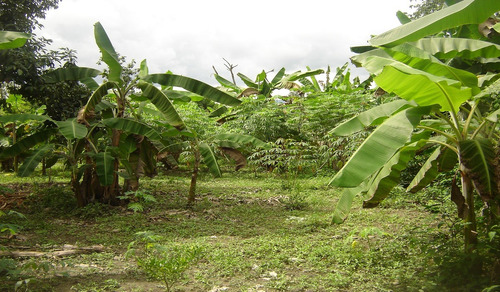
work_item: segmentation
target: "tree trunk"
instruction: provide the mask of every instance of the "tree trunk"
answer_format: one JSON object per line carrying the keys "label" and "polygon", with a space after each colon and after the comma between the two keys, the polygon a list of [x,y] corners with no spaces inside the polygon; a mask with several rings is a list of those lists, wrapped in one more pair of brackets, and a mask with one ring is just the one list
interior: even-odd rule
{"label": "tree trunk", "polygon": [[196,189],[197,178],[199,169],[200,159],[200,154],[198,150],[197,145],[193,145],[193,149],[195,158],[191,180],[191,182],[188,197],[188,207],[193,206],[195,201]]}
{"label": "tree trunk", "polygon": [[477,227],[474,206],[474,192],[472,182],[470,178],[466,173],[465,169],[462,167],[461,171],[462,191],[467,206],[467,210],[465,216],[464,238],[465,244],[465,251],[468,252],[475,250],[477,243]]}

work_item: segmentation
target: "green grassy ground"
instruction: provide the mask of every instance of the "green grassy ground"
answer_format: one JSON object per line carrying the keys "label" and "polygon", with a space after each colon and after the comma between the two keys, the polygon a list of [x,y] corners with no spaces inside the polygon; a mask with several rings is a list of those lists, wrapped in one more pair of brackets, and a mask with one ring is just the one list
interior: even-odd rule
{"label": "green grassy ground", "polygon": [[[161,237],[156,244],[181,247],[195,246],[202,250],[199,258],[189,264],[181,280],[175,284],[174,291],[478,291],[499,283],[500,263],[486,246],[471,257],[461,253],[461,241],[455,220],[445,216],[453,206],[438,201],[430,205],[428,201],[400,193],[395,195],[381,206],[374,209],[360,209],[360,201],[356,202],[351,214],[343,225],[331,225],[332,212],[340,194],[337,190],[326,187],[329,177],[303,178],[282,178],[264,173],[256,177],[249,172],[227,174],[218,180],[204,174],[199,180],[197,204],[191,209],[185,208],[189,174],[178,174],[142,180],[141,191],[155,196],[157,203],[143,204],[144,211],[135,213],[125,207],[89,206],[82,210],[73,209],[71,190],[66,185],[47,186],[42,179],[32,180],[26,192],[30,194],[23,204],[15,209],[27,215],[25,220],[6,215],[1,220],[23,226],[16,237],[9,239],[3,236],[0,240],[3,249],[18,250],[24,246],[32,250],[49,252],[66,244],[83,247],[97,245],[104,245],[104,252],[58,258],[49,257],[15,259],[20,274],[12,278],[0,273],[0,291],[14,291],[14,284],[20,279],[31,279],[27,285],[31,291],[165,291],[162,281],[151,280],[132,257],[125,257],[129,243],[138,239],[137,233],[147,231]],[[3,174],[0,181],[2,187],[13,189],[19,186],[20,180]]]}

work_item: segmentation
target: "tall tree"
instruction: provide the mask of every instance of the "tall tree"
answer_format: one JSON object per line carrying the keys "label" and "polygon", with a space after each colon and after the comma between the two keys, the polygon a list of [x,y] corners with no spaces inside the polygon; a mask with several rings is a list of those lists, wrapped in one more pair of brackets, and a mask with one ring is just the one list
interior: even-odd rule
{"label": "tall tree", "polygon": [[[33,31],[43,27],[39,20],[45,18],[46,12],[50,9],[56,9],[60,0],[2,0],[0,4],[0,31],[17,31],[32,34],[32,38],[21,48],[0,51],[0,79],[1,87],[14,94],[20,94],[28,101],[38,105],[45,104],[49,115],[55,119],[63,119],[75,115],[79,107],[88,97],[89,93],[75,82],[62,84],[55,86],[45,84],[40,76],[46,71],[59,66],[71,66],[76,64],[76,57],[74,51],[63,49],[56,51],[47,50],[47,46],[51,43],[51,40],[34,35]],[[1,104],[4,99],[0,99]]]}

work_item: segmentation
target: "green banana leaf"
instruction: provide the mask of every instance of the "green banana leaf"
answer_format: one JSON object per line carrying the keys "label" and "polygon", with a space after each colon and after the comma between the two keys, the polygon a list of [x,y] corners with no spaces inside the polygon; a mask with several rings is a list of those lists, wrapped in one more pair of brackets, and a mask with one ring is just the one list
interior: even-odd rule
{"label": "green banana leaf", "polygon": [[388,103],[377,106],[359,114],[356,116],[342,123],[330,131],[330,133],[340,136],[348,136],[353,134],[364,129],[369,126],[380,124],[383,120],[392,115],[400,110],[412,106],[408,101],[399,99]]}
{"label": "green banana leaf", "polygon": [[285,69],[284,67],[280,69],[280,70],[275,76],[272,80],[271,83],[273,85],[277,84],[284,76],[285,74]]}
{"label": "green banana leaf", "polygon": [[405,24],[410,22],[412,21],[406,14],[401,11],[397,11],[396,15],[398,19],[401,24]]}
{"label": "green banana leaf", "polygon": [[416,41],[424,37],[438,33],[444,30],[467,24],[477,24],[481,23],[496,12],[500,10],[500,1],[496,0],[465,0],[456,4],[415,20],[376,36],[369,41],[372,46],[379,46],[392,47],[402,43]]}
{"label": "green banana leaf", "polygon": [[46,83],[55,83],[63,81],[78,81],[83,80],[87,78],[93,78],[97,76],[102,73],[98,70],[92,68],[82,67],[69,67],[65,68],[59,68],[43,75],[43,78]]}
{"label": "green banana leaf", "polygon": [[412,143],[401,148],[395,154],[380,170],[370,181],[370,182],[367,186],[367,195],[370,199],[365,200],[362,207],[369,208],[375,207],[389,195],[391,190],[400,183],[401,172],[407,167],[408,163],[414,156],[416,152],[426,144],[426,140],[420,140],[420,141]]}
{"label": "green banana leaf", "polygon": [[69,140],[74,139],[81,139],[87,136],[87,130],[86,126],[79,123],[78,123],[76,119],[69,119],[69,120],[57,122],[56,123],[61,133],[65,138]]}
{"label": "green banana leaf", "polygon": [[27,40],[31,38],[31,34],[19,32],[9,31],[0,31],[0,50],[7,49],[11,49],[18,48],[24,46]]}
{"label": "green banana leaf", "polygon": [[0,123],[10,123],[15,122],[24,123],[28,121],[38,121],[43,122],[48,120],[53,121],[49,116],[24,113],[22,114],[11,114],[3,116],[0,116]]}
{"label": "green banana leaf", "polygon": [[475,138],[477,139],[461,141],[459,143],[460,162],[464,165],[469,176],[473,180],[475,189],[484,200],[487,201],[497,196],[498,188],[495,174],[494,163],[496,156],[492,142],[488,139],[484,138]]}
{"label": "green banana leaf", "polygon": [[359,186],[360,184],[375,173],[389,161],[397,151],[407,143],[412,135],[422,116],[430,113],[432,107],[416,107],[403,110],[387,119],[372,132],[352,156],[346,164],[334,177],[328,185],[351,188]]}
{"label": "green banana leaf", "polygon": [[90,113],[95,110],[96,106],[101,102],[103,97],[107,95],[109,90],[118,87],[118,84],[114,82],[105,82],[96,89],[92,94],[87,102],[86,106],[85,104],[84,114],[86,114]]}
{"label": "green banana leaf", "polygon": [[170,90],[164,90],[162,91],[170,100],[175,101],[187,102],[194,101],[198,101],[203,100],[203,97],[199,96],[199,95],[192,93],[188,91]]}
{"label": "green banana leaf", "polygon": [[46,155],[48,152],[52,151],[54,145],[50,144],[46,144],[37,149],[34,153],[24,160],[24,162],[20,167],[17,174],[20,177],[27,177],[33,173],[33,172],[41,161]]}
{"label": "green banana leaf", "polygon": [[151,140],[158,140],[158,141],[162,139],[161,135],[152,127],[144,123],[138,121],[122,118],[108,118],[110,119],[105,119],[101,122],[111,128],[139,135],[145,136]]}
{"label": "green banana leaf", "polygon": [[224,134],[219,134],[213,137],[216,142],[221,143],[225,141],[227,142],[234,143],[235,143],[241,146],[239,147],[249,144],[257,148],[270,149],[270,145],[266,143],[259,139],[249,135],[231,133],[228,133]]}
{"label": "green banana leaf", "polygon": [[[469,99],[473,96],[473,89],[468,87],[463,87],[460,81],[455,80],[430,74],[424,71],[416,69],[397,61],[376,57],[368,58],[365,68],[375,74],[379,74],[373,79],[377,84],[387,92],[394,92],[403,99],[415,101],[419,106],[427,106],[437,104],[441,106],[441,110],[446,111],[458,111],[460,105]],[[383,68],[382,73],[378,71]]]}
{"label": "green banana leaf", "polygon": [[141,60],[139,73],[138,75],[139,79],[143,79],[144,78],[148,75],[149,75],[149,68],[148,68],[146,59],[145,58],[142,62]]}
{"label": "green banana leaf", "polygon": [[105,151],[107,152],[100,152],[95,155],[96,169],[99,181],[102,186],[108,186],[113,183],[114,173],[114,162],[115,158],[113,156],[111,152]]}
{"label": "green banana leaf", "polygon": [[453,170],[456,166],[458,162],[458,156],[456,152],[449,148],[446,148],[442,149],[441,154],[438,158],[438,171],[443,172],[445,172]]}
{"label": "green banana leaf", "polygon": [[120,63],[118,55],[115,50],[112,44],[100,22],[94,23],[94,31],[95,39],[96,43],[100,50],[102,55],[102,60],[109,66],[109,71],[108,80],[120,84],[124,83],[121,78],[122,67]]}
{"label": "green banana leaf", "polygon": [[204,163],[205,163],[212,174],[216,177],[221,177],[222,175],[221,171],[218,164],[214,153],[211,147],[206,143],[202,142],[203,143],[199,143],[199,145],[200,153],[203,158]]}
{"label": "green banana leaf", "polygon": [[283,81],[290,82],[296,81],[302,78],[318,75],[324,73],[324,70],[320,69],[315,69],[317,70],[310,70],[303,72],[300,71],[296,72],[284,77],[281,82],[285,83]]}
{"label": "green banana leaf", "polygon": [[[308,77],[312,78],[311,79],[313,86],[317,91],[321,91],[321,88],[315,76],[316,75],[312,75]],[[304,78],[299,79],[299,80],[302,84],[302,80],[305,80],[310,81],[304,77]],[[312,69],[308,66],[306,66],[306,68],[308,71],[312,71]]]}
{"label": "green banana leaf", "polygon": [[446,38],[437,37],[433,38],[425,38],[411,44],[429,53],[442,60],[452,59],[453,58],[458,57],[465,59],[473,60],[479,58],[496,58],[500,57],[500,45],[485,41],[461,38]]}
{"label": "green banana leaf", "polygon": [[159,111],[163,113],[166,120],[169,124],[179,129],[180,130],[186,127],[183,121],[170,101],[166,95],[160,90],[151,84],[142,82],[137,86],[143,91],[143,95],[149,99],[156,107]]}
{"label": "green banana leaf", "polygon": [[56,129],[51,128],[49,129],[42,130],[24,138],[18,141],[13,145],[7,148],[3,149],[0,155],[0,160],[7,158],[16,156],[30,149],[36,145],[40,143],[45,142],[49,139],[50,136],[56,133]]}
{"label": "green banana leaf", "polygon": [[243,90],[236,85],[230,81],[224,78],[219,75],[215,74],[215,78],[223,87],[231,89],[238,93],[239,93]]}
{"label": "green banana leaf", "polygon": [[145,77],[144,80],[160,84],[166,86],[174,86],[183,88],[189,91],[214,101],[223,104],[230,106],[235,106],[240,105],[241,101],[224,92],[221,91],[205,83],[191,78],[178,75],[170,74],[153,74]]}
{"label": "green banana leaf", "polygon": [[120,152],[125,159],[128,159],[129,155],[137,149],[137,142],[133,135],[129,135],[123,134],[120,137],[119,148]]}
{"label": "green banana leaf", "polygon": [[363,182],[361,185],[355,188],[345,188],[334,210],[333,215],[332,222],[338,224],[343,223],[347,217],[350,211],[354,197],[362,192],[365,188],[365,184]]}
{"label": "green banana leaf", "polygon": [[246,85],[251,88],[259,88],[259,85],[251,80],[250,78],[245,75],[241,73],[237,73],[237,75],[245,84]]}
{"label": "green banana leaf", "polygon": [[[478,86],[478,79],[476,75],[467,71],[452,67],[445,64],[428,52],[407,43],[388,49],[384,50],[394,59],[411,67],[425,72],[434,75],[460,81],[464,85],[468,87],[475,88],[476,91],[479,91]],[[371,52],[363,54],[369,55]]]}
{"label": "green banana leaf", "polygon": [[209,117],[218,117],[222,115],[228,111],[228,108],[224,106],[222,106],[216,110],[212,111],[209,115]]}
{"label": "green banana leaf", "polygon": [[429,157],[420,169],[419,171],[410,183],[406,190],[408,192],[415,193],[419,191],[425,187],[433,181],[437,176],[439,174],[438,165],[439,160],[438,159],[441,155],[442,147],[438,147]]}

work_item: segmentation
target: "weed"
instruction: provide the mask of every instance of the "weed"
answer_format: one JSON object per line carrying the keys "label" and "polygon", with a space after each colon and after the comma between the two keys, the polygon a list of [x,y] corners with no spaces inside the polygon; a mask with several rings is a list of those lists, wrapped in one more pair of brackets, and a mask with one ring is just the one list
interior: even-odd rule
{"label": "weed", "polygon": [[122,200],[126,200],[129,201],[128,205],[127,207],[135,213],[138,212],[143,212],[145,207],[146,206],[152,203],[156,203],[157,201],[155,197],[146,191],[140,190],[136,190],[138,191],[129,191],[125,192],[124,196],[119,196],[118,198]]}
{"label": "weed", "polygon": [[191,264],[199,260],[202,254],[202,248],[197,245],[162,245],[157,242],[162,238],[149,232],[140,232],[138,241],[143,244],[143,248],[140,252],[136,247],[137,241],[132,242],[129,246],[126,256],[132,256],[136,261],[139,267],[151,278],[162,281],[165,285],[168,292],[172,291],[173,286],[183,277],[185,271],[189,268]]}
{"label": "weed", "polygon": [[[0,220],[0,234],[7,232],[11,235],[15,235],[21,227],[21,226],[17,224],[3,223]],[[6,213],[1,210],[0,211],[0,218],[3,218],[2,221],[7,217],[15,217],[23,219],[27,218],[22,214],[16,211],[10,210]]]}

